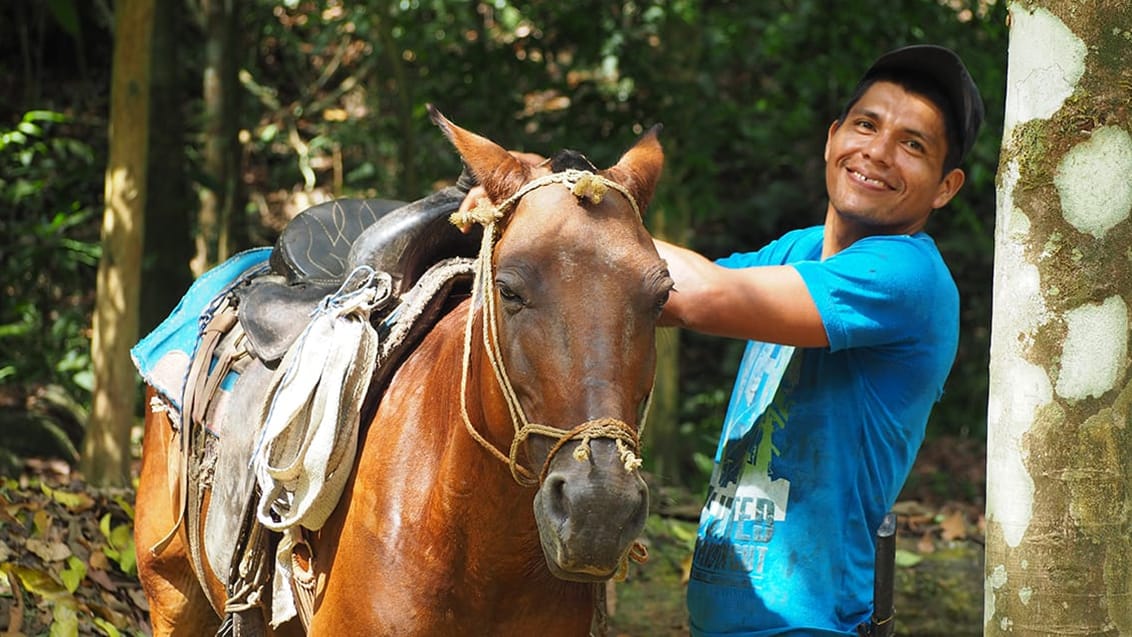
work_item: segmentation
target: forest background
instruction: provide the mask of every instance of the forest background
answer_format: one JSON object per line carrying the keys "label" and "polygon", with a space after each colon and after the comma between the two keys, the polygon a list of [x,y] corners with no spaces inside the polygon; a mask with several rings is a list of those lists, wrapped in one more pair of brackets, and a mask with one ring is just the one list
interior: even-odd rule
{"label": "forest background", "polygon": [[[224,23],[209,22],[208,1],[170,2],[175,66],[154,69],[155,131],[163,140],[152,162],[165,178],[153,182],[143,274],[142,335],[171,311],[197,271],[245,247],[271,244],[285,220],[313,203],[344,195],[412,200],[456,178],[460,161],[427,117],[424,104],[432,101],[456,122],[516,149],[547,154],[566,147],[584,151],[597,165],[611,165],[645,128],[662,122],[667,167],[648,219],[649,229],[714,257],[756,248],[787,230],[821,222],[825,204],[822,152],[826,131],[860,72],[876,55],[901,44],[932,41],[960,51],[982,90],[989,118],[967,166],[967,187],[928,225],[958,282],[962,301],[961,338],[957,362],[929,425],[929,437],[981,441],[985,434],[995,174],[1001,132],[1006,62],[1005,8],[1002,3],[922,0],[911,2],[800,0],[755,3],[683,1],[530,3],[427,0],[408,2],[240,2],[224,43]],[[106,162],[112,19],[109,2],[18,1],[0,6],[0,276],[3,302],[0,306],[0,466],[10,470],[29,454],[78,458],[93,382],[89,343]],[[652,423],[667,448],[654,450],[666,480],[695,487],[709,461],[743,343],[681,333],[678,388],[664,397],[672,407]],[[206,76],[222,77],[209,47],[236,53],[230,97],[220,110],[205,102]],[[209,147],[229,132],[236,154],[224,174],[210,174]],[[216,198],[233,211],[208,226],[200,212]]]}
{"label": "forest background", "polygon": [[[424,104],[436,103],[453,121],[515,149],[548,154],[565,147],[581,150],[599,166],[609,165],[647,127],[662,122],[667,167],[646,223],[653,232],[714,257],[756,248],[787,230],[821,222],[825,207],[822,152],[826,132],[862,70],[880,53],[903,44],[932,42],[959,50],[982,91],[989,117],[968,163],[966,188],[928,224],[952,271],[961,294],[961,339],[955,367],[929,425],[929,441],[905,494],[921,500],[962,501],[974,512],[982,509],[995,203],[994,191],[1005,89],[1007,33],[1005,3],[983,0],[780,0],[761,2],[674,0],[536,2],[443,0],[230,2],[158,0],[152,66],[152,153],[142,283],[141,335],[158,324],[202,270],[245,247],[271,244],[288,218],[316,202],[343,196],[413,200],[456,178],[460,160],[428,118]],[[114,22],[110,0],[16,0],[0,6],[0,476],[19,477],[29,458],[53,458],[77,467],[89,416],[93,371],[90,342],[106,166]],[[702,493],[743,342],[668,332],[663,340],[656,412],[650,422],[645,465],[658,485]]]}

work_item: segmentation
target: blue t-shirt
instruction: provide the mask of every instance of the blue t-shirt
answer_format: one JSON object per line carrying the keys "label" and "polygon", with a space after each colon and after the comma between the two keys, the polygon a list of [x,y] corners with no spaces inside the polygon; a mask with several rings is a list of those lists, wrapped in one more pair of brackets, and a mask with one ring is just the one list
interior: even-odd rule
{"label": "blue t-shirt", "polygon": [[830,344],[828,348],[795,348],[752,341],[748,343],[723,425],[707,502],[702,512],[687,597],[692,633],[698,636],[855,635],[855,627],[871,616],[875,531],[897,497],[921,444],[930,410],[940,396],[957,349],[959,293],[932,239],[925,234],[866,237],[822,261],[822,226],[791,232],[757,252],[733,255],[718,262],[728,268],[789,264],[800,273],[820,313]]}

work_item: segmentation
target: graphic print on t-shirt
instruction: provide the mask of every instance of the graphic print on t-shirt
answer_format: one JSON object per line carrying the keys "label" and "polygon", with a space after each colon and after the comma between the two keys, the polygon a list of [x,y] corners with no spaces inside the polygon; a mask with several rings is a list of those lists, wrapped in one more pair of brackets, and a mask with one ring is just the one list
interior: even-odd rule
{"label": "graphic print on t-shirt", "polygon": [[778,450],[774,447],[772,433],[786,426],[790,405],[781,399],[779,389],[794,354],[794,347],[752,341],[745,352],[724,424],[706,503],[701,513],[698,545],[694,557],[691,575],[694,579],[738,586],[761,576],[768,544],[773,536],[775,523],[785,521],[788,510],[790,483],[782,478],[771,480],[771,463]]}

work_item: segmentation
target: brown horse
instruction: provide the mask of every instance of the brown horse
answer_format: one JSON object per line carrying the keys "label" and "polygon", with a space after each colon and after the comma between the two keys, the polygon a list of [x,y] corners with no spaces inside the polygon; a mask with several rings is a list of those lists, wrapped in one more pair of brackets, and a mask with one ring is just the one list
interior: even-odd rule
{"label": "brown horse", "polygon": [[[613,167],[600,171],[557,171],[555,161],[531,166],[489,140],[462,129],[433,110],[433,118],[453,143],[494,204],[478,207],[486,236],[473,295],[442,318],[394,374],[361,437],[356,462],[337,507],[321,529],[308,535],[318,593],[308,631],[313,635],[586,635],[594,608],[594,584],[611,578],[623,567],[648,514],[647,487],[638,473],[637,438],[655,367],[655,324],[673,284],[639,216],[651,199],[664,157],[654,131],[645,135]],[[220,621],[192,570],[183,532],[157,556],[146,551],[166,533],[177,517],[168,468],[173,436],[161,413],[147,416],[136,528],[141,579],[150,603],[154,635],[204,635]],[[225,598],[222,584],[208,572],[212,600]],[[283,628],[302,631],[294,621]]]}

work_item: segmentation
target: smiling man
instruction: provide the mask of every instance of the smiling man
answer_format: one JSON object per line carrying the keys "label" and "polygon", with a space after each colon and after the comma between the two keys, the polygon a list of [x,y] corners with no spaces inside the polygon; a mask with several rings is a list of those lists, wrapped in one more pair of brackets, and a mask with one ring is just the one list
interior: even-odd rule
{"label": "smiling man", "polygon": [[790,232],[755,252],[741,253],[713,262],[689,250],[656,241],[676,283],[661,319],[668,324],[749,341],[723,424],[710,489],[702,514],[687,597],[692,633],[697,636],[852,635],[870,617],[874,560],[874,533],[904,484],[924,435],[926,421],[954,361],[958,336],[958,292],[933,241],[923,230],[932,212],[946,205],[965,183],[960,163],[973,144],[984,115],[979,92],[958,55],[945,48],[922,45],[899,49],[882,56],[868,69],[840,116],[829,128],[825,152],[828,204],[824,225]]}

